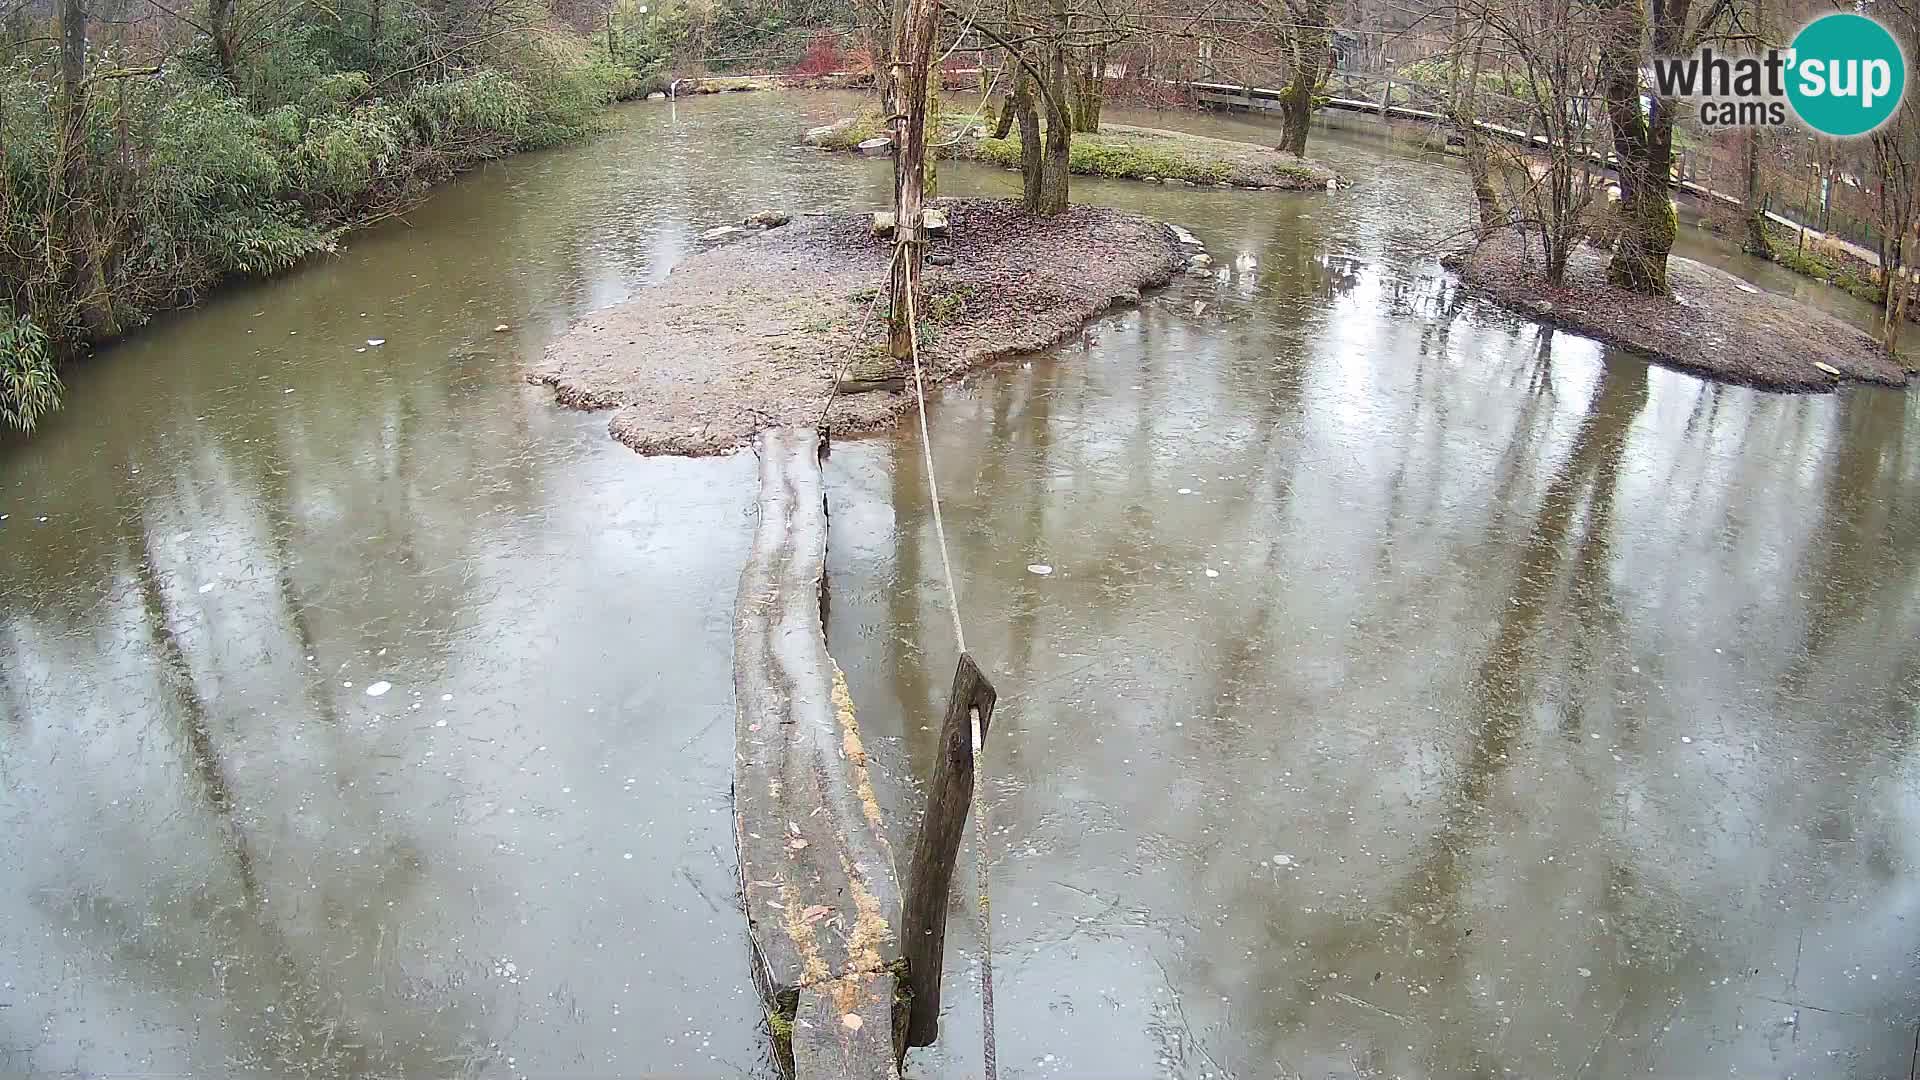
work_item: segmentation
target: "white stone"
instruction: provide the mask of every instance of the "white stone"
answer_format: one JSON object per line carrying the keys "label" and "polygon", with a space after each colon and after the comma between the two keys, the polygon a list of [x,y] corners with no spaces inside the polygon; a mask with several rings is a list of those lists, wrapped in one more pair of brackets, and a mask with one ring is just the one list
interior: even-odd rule
{"label": "white stone", "polygon": [[852,128],[857,122],[855,118],[849,117],[830,124],[817,127],[807,130],[802,140],[809,145],[820,146],[828,140]]}

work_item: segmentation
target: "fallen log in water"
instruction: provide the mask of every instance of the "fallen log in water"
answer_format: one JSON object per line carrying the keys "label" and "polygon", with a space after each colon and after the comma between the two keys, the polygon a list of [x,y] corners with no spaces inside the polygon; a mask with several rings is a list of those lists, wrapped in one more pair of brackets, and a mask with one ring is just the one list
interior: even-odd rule
{"label": "fallen log in water", "polygon": [[896,1077],[900,1043],[896,1040],[894,972],[901,955],[896,924],[900,903],[894,861],[871,785],[861,735],[844,678],[827,651],[823,622],[827,524],[819,433],[779,427],[760,434],[755,444],[760,460],[759,520],[736,600],[735,655],[736,704],[735,826],[756,983],[763,996],[782,1067],[801,1077]]}

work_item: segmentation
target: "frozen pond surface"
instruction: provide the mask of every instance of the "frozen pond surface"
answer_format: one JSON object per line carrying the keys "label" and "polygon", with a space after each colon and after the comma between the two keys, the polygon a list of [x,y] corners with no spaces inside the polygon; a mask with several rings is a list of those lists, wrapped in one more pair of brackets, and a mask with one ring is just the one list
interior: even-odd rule
{"label": "frozen pond surface", "polygon": [[[1422,222],[1465,210],[1465,186],[1449,164],[1334,135],[1316,150],[1363,183],[1337,198],[1086,183],[1075,191],[1190,227],[1222,264],[1103,321],[1058,354],[998,368],[939,396],[932,429],[970,643],[1003,692],[990,754],[1000,1055],[1007,1076],[1909,1076],[1920,1018],[1920,592],[1920,457],[1913,399],[1877,390],[1798,398],[1702,384],[1490,310],[1461,295],[1428,260]],[[765,1075],[770,1069],[734,896],[729,814],[732,598],[752,511],[752,460],[641,460],[519,378],[519,362],[576,317],[663,275],[704,229],[761,209],[880,205],[887,165],[792,148],[793,133],[845,111],[829,96],[731,96],[622,110],[605,139],[483,169],[331,260],[168,319],[74,372],[70,409],[0,460],[0,1074],[137,1073],[256,1076]],[[907,429],[838,445],[831,461],[833,650],[848,674],[903,844],[954,656],[916,439]],[[909,1062],[921,1076],[978,1075],[969,919],[953,920],[944,1045]],[[943,164],[948,193],[1011,192],[1013,176]],[[1847,301],[1697,244],[1699,254],[1847,311]],[[1210,134],[1259,128],[1187,117]]]}

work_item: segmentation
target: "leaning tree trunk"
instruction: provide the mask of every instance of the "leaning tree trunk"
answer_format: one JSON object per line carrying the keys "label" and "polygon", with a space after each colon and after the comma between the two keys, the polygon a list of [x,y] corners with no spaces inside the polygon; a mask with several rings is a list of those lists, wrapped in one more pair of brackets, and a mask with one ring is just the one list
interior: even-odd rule
{"label": "leaning tree trunk", "polygon": [[1315,95],[1329,49],[1331,5],[1330,0],[1308,0],[1301,13],[1301,20],[1296,30],[1292,70],[1289,84],[1282,97],[1283,141],[1280,148],[1303,158],[1305,154]]}
{"label": "leaning tree trunk", "polygon": [[[1002,95],[996,115],[995,125],[992,134],[993,139],[1004,139],[1008,137],[1017,118],[1015,91],[1009,90]],[[1013,69],[1013,79],[1016,87],[1025,77],[1016,65]]]}
{"label": "leaning tree trunk", "polygon": [[1612,132],[1621,192],[1617,233],[1608,273],[1611,283],[1634,292],[1650,295],[1667,295],[1666,266],[1677,228],[1669,193],[1671,165],[1671,121],[1659,107],[1651,124],[1640,105],[1640,72],[1646,28],[1645,13],[1638,0],[1613,0],[1601,30],[1599,46],[1600,88]]}

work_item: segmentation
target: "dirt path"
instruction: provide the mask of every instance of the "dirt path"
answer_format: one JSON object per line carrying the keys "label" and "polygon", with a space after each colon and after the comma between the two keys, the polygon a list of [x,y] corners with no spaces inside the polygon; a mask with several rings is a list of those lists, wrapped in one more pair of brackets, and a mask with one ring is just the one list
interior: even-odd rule
{"label": "dirt path", "polygon": [[[854,357],[859,375],[885,374],[883,281],[891,242],[872,235],[867,214],[839,213],[796,218],[791,224],[695,255],[630,302],[594,313],[556,340],[528,377],[554,387],[560,402],[579,408],[616,410],[609,424],[614,437],[645,454],[705,455],[733,450],[767,427],[815,425],[841,366]],[[1108,306],[1137,301],[1141,289],[1166,282],[1183,263],[1180,245],[1167,225],[1112,209],[1076,206],[1056,218],[1033,218],[1011,203],[993,200],[943,201],[955,236],[933,241],[931,252],[952,265],[926,267],[922,344],[931,380],[941,383],[1004,355],[1042,349],[1063,340]],[[832,408],[832,427],[844,431],[884,427],[912,404],[911,394],[881,391],[840,397]]]}

